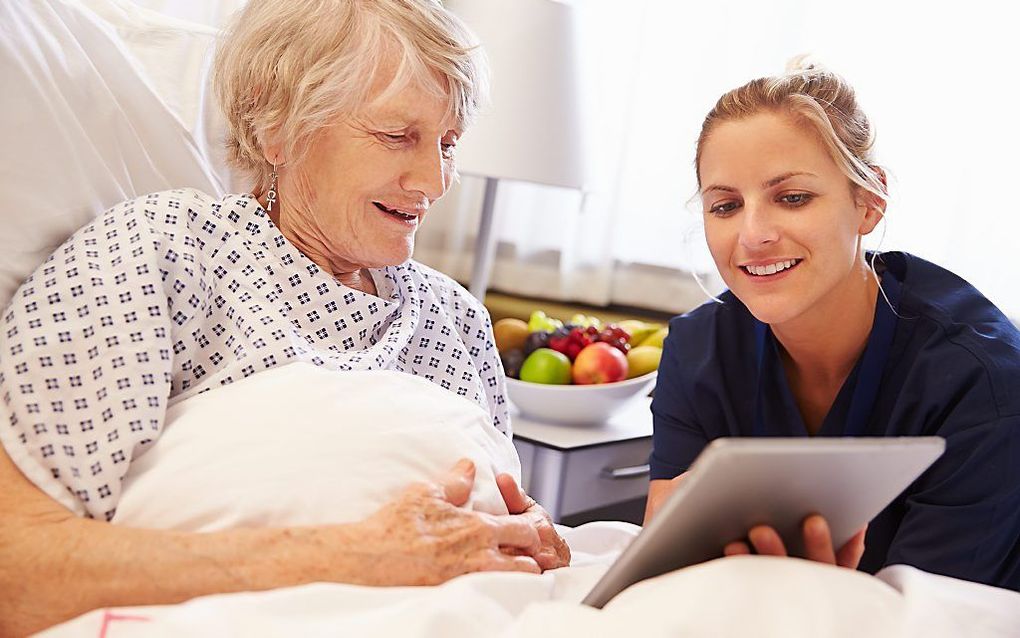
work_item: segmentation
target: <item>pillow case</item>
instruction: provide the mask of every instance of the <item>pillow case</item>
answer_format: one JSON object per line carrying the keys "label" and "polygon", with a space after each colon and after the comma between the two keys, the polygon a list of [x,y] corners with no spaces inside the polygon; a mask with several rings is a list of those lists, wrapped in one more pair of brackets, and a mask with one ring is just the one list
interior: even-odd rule
{"label": "pillow case", "polygon": [[475,485],[467,507],[495,514],[508,512],[494,480],[497,473],[508,472],[520,479],[520,464],[512,442],[492,426],[488,414],[475,403],[415,376],[391,371],[337,372],[296,361],[170,405],[159,441],[130,465],[113,523],[131,526],[188,531],[212,531],[238,527],[307,525],[352,522],[366,518],[413,482],[439,479],[462,457],[472,458],[477,468]]}
{"label": "pillow case", "polygon": [[[0,308],[6,306],[14,290],[64,240],[106,208],[144,193],[186,186],[214,194],[222,193],[221,181],[208,166],[205,155],[186,126],[155,91],[144,70],[118,36],[116,29],[78,1],[39,0],[31,2],[0,2],[0,67],[3,71],[4,89],[0,95],[0,191],[3,195],[2,220],[4,231],[0,235]],[[175,45],[192,45],[200,40],[174,39]],[[91,0],[102,5],[112,0]]]}

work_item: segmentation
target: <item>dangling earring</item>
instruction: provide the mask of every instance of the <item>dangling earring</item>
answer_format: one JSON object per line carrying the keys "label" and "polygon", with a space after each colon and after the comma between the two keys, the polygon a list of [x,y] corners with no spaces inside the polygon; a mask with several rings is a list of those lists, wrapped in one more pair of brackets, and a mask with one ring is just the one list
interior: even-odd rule
{"label": "dangling earring", "polygon": [[273,164],[273,170],[271,174],[271,179],[268,191],[267,192],[267,210],[272,212],[273,206],[277,199],[277,181],[278,177],[275,164]]}

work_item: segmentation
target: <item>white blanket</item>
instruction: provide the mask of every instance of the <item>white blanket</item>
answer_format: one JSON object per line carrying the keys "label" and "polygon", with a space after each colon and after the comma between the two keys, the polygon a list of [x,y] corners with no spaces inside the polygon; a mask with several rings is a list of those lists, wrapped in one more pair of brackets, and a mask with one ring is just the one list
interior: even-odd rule
{"label": "white blanket", "polygon": [[[578,604],[640,528],[624,523],[600,522],[562,531],[574,554],[573,566],[541,575],[490,573],[465,575],[438,587],[375,588],[323,583],[264,592],[208,596],[179,605],[94,611],[44,634],[50,636],[398,636],[447,638],[461,636],[706,636],[987,636],[1001,638],[1020,635],[1020,594],[933,575],[903,566],[888,568],[877,576],[793,559],[746,557],[717,560],[637,584],[598,611]],[[361,520],[410,482],[438,475],[462,455],[473,457],[479,469],[473,508],[505,513],[493,476],[500,471],[518,471],[511,442],[488,423],[488,415],[474,403],[409,374],[333,372],[293,363],[176,403],[168,413],[166,430],[158,444],[131,466],[115,523],[146,527],[212,531],[242,525],[313,524]]]}
{"label": "white blanket", "polygon": [[893,566],[874,576],[794,559],[747,557],[718,560],[643,582],[622,593],[601,611],[577,603],[639,528],[623,523],[600,522],[563,530],[575,553],[574,566],[540,575],[486,573],[463,576],[437,587],[376,588],[322,583],[263,592],[208,596],[179,605],[94,611],[43,633],[48,638],[68,637],[257,636],[384,636],[452,638],[486,636],[515,637],[675,636],[892,637],[1014,637],[1020,634],[1020,594],[925,573],[909,567]]}

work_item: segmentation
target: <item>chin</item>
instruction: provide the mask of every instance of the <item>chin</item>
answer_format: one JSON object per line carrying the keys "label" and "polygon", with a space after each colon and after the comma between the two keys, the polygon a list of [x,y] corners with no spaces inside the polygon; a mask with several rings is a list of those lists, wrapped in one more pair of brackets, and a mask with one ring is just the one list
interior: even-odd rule
{"label": "chin", "polygon": [[780,297],[747,299],[741,298],[738,294],[738,297],[756,319],[770,325],[780,325],[800,315],[801,309],[795,306],[787,300]]}
{"label": "chin", "polygon": [[393,246],[388,246],[382,247],[378,254],[379,259],[374,267],[396,266],[404,263],[412,258],[414,245],[410,243]]}

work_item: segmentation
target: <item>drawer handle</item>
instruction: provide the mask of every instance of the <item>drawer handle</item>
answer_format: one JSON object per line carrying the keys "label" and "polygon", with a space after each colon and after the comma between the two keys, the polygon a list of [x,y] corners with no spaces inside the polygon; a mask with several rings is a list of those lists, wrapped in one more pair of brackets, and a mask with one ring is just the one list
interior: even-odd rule
{"label": "drawer handle", "polygon": [[600,476],[605,479],[616,480],[640,477],[650,474],[650,464],[643,464],[634,466],[617,468],[603,468],[600,473]]}

